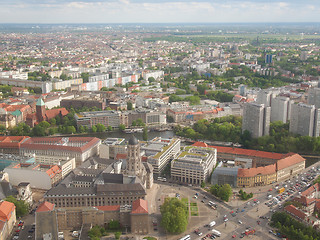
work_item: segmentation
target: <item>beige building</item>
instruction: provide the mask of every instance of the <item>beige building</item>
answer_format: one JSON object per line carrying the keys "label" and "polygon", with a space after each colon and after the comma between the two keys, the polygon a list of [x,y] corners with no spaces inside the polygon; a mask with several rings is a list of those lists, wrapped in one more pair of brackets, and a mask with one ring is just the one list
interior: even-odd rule
{"label": "beige building", "polygon": [[26,140],[20,146],[20,155],[28,155],[33,154],[45,156],[61,156],[66,157],[75,158],[76,164],[78,166],[90,157],[94,156],[99,154],[99,147],[101,143],[100,139],[92,137],[52,137],[48,138],[42,137],[34,137]]}
{"label": "beige building", "polygon": [[35,162],[42,164],[54,165],[58,165],[61,169],[62,177],[62,179],[69,174],[72,170],[76,168],[76,165],[75,158],[71,158],[67,156],[58,156],[40,155],[35,155]]}
{"label": "beige building", "polygon": [[9,239],[11,233],[13,229],[16,222],[16,208],[14,204],[10,202],[5,201],[1,201],[0,204],[0,240],[5,240]]}
{"label": "beige building", "polygon": [[[146,200],[138,199],[127,205],[101,206],[81,207],[55,208],[55,205],[48,202],[43,202],[38,208],[36,212],[36,229],[38,229],[39,234],[35,235],[40,237],[45,231],[50,232],[54,236],[56,231],[59,231],[73,229],[81,229],[84,224],[89,224],[93,226],[97,225],[107,227],[111,220],[118,221],[124,227],[129,230],[134,234],[147,234],[149,231],[149,221],[148,204]],[[47,222],[50,221],[50,227],[44,225],[39,221],[42,219]],[[48,219],[43,219],[45,217]]]}
{"label": "beige building", "polygon": [[305,169],[305,163],[306,159],[305,159],[298,154],[289,153],[286,157],[278,161],[277,162],[277,181],[282,181],[291,177],[298,174]]}
{"label": "beige building", "polygon": [[180,150],[180,139],[175,138],[171,139],[162,139],[159,137],[152,140],[146,145],[141,147],[141,150],[145,150],[145,154],[148,158],[148,162],[152,165],[153,169],[153,173],[157,176],[161,174],[161,173],[170,161],[174,159],[179,154]]}
{"label": "beige building", "polygon": [[171,162],[171,180],[183,183],[199,185],[203,182],[207,181],[216,163],[217,155],[217,150],[214,148],[196,147],[188,146],[190,147],[185,147],[184,151],[181,152],[178,157]]}

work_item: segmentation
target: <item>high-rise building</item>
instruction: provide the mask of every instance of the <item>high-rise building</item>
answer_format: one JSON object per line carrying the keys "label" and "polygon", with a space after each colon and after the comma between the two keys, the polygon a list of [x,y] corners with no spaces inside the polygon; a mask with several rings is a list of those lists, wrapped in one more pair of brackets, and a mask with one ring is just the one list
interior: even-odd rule
{"label": "high-rise building", "polygon": [[244,106],[243,112],[242,131],[248,130],[253,138],[257,138],[262,136],[269,135],[270,121],[270,117],[271,107],[267,107],[263,104],[253,103],[246,103]]}
{"label": "high-rise building", "polygon": [[255,101],[259,104],[264,104],[266,108],[271,106],[271,99],[275,97],[278,93],[279,95],[279,91],[275,89],[268,89],[266,90],[260,90],[257,95],[257,100]]}
{"label": "high-rise building", "polygon": [[271,122],[280,121],[284,122],[282,123],[287,123],[288,120],[290,120],[291,105],[292,101],[290,101],[290,99],[286,97],[278,97],[280,96],[271,99]]}
{"label": "high-rise building", "polygon": [[271,64],[273,59],[272,60],[273,56],[274,55],[269,54],[266,54],[265,57],[265,63],[267,64]]}
{"label": "high-rise building", "polygon": [[308,104],[313,105],[315,105],[315,108],[320,108],[320,89],[319,87],[317,88],[310,88],[308,92]]}
{"label": "high-rise building", "polygon": [[313,105],[309,105],[301,103],[297,104],[292,104],[291,107],[291,113],[289,129],[290,132],[302,135],[303,136],[315,136],[315,137],[319,136],[319,131],[320,121],[319,117],[320,117],[319,109],[315,108],[315,106]]}

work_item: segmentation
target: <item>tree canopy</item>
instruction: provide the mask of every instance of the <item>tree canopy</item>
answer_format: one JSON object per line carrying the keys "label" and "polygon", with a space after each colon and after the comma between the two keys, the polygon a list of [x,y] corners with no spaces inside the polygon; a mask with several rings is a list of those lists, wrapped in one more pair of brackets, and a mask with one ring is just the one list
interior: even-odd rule
{"label": "tree canopy", "polygon": [[11,195],[6,198],[3,200],[10,202],[14,204],[16,208],[16,215],[17,217],[21,217],[25,215],[29,212],[29,206],[25,201],[21,200],[17,200],[14,196]]}
{"label": "tree canopy", "polygon": [[186,230],[188,223],[188,210],[186,205],[180,200],[176,198],[167,198],[164,203],[160,208],[161,214],[162,216],[161,225],[167,232],[177,234],[184,232]]}

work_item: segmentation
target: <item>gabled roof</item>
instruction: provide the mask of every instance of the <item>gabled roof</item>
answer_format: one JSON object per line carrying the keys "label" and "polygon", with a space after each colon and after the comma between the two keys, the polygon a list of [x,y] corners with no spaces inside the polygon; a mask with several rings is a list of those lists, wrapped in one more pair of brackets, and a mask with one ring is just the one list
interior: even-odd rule
{"label": "gabled roof", "polygon": [[15,207],[16,206],[12,203],[7,201],[3,201],[1,202],[0,203],[0,220],[5,222],[9,220],[13,211],[14,211]]}
{"label": "gabled roof", "polygon": [[285,155],[285,158],[283,158],[278,161],[277,162],[277,170],[281,170],[290,166],[306,161],[303,157],[298,154],[293,153],[289,153]]}
{"label": "gabled roof", "polygon": [[53,211],[55,206],[55,205],[49,202],[45,201],[44,202],[40,204],[36,211],[37,212],[46,212]]}
{"label": "gabled roof", "polygon": [[48,120],[49,118],[49,120],[55,117],[61,113],[62,116],[66,116],[69,113],[67,109],[63,108],[58,108],[60,109],[56,109],[46,110],[45,114]]}
{"label": "gabled roof", "polygon": [[283,209],[286,209],[284,210],[295,216],[296,217],[297,217],[303,220],[305,219],[307,215],[303,212],[298,209],[293,205],[289,205],[287,206]]}
{"label": "gabled roof", "polygon": [[261,151],[246,149],[229,147],[213,146],[207,145],[206,143],[198,142],[197,142],[192,145],[193,146],[198,146],[202,147],[205,146],[215,148],[217,149],[217,153],[227,153],[237,155],[241,155],[257,157],[273,159],[282,159],[285,155],[282,154],[269,152]]}
{"label": "gabled roof", "polygon": [[148,214],[148,205],[146,200],[140,199],[135,200],[132,204],[132,209],[131,214]]}
{"label": "gabled roof", "polygon": [[276,172],[276,164],[272,164],[267,166],[254,168],[242,169],[238,169],[238,173],[237,176],[240,177],[253,177],[259,175],[266,175],[275,174]]}

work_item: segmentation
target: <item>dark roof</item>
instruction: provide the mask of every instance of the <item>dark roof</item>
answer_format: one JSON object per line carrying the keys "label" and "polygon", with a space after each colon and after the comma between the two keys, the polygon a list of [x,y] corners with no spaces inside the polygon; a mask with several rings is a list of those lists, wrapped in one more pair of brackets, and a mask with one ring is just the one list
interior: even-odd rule
{"label": "dark roof", "polygon": [[18,194],[18,191],[14,188],[12,186],[9,182],[3,181],[1,182],[0,183],[0,200],[1,200],[11,195],[13,195],[14,196]]}
{"label": "dark roof", "polygon": [[72,196],[70,195],[88,194],[95,194],[96,192],[94,187],[66,187],[66,185],[65,184],[61,184],[56,187],[51,188],[46,194],[48,196],[54,196],[52,195],[60,196],[67,195]]}
{"label": "dark roof", "polygon": [[77,175],[73,177],[73,181],[84,182],[93,182],[93,177],[89,176],[88,176]]}
{"label": "dark roof", "polygon": [[105,184],[106,183],[110,183],[123,184],[123,175],[121,174],[115,174],[107,173],[103,173],[102,176]]}
{"label": "dark roof", "polygon": [[[113,184],[97,185],[97,193],[98,193],[102,194],[107,193],[111,195],[117,193],[128,192],[139,192],[142,194],[146,194],[146,192],[142,185],[138,183],[133,183],[135,184]],[[123,193],[125,194],[127,193]]]}
{"label": "dark roof", "polygon": [[20,187],[24,186],[25,187],[29,185],[31,183],[27,182],[22,182],[17,185]]}
{"label": "dark roof", "polygon": [[131,136],[128,143],[130,145],[138,145],[139,143],[137,138],[133,135],[131,135]]}

